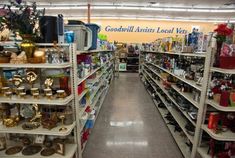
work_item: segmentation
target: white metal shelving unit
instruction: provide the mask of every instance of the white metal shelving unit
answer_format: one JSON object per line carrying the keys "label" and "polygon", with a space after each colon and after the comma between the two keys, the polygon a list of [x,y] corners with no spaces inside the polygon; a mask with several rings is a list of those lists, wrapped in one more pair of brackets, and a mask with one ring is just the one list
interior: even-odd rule
{"label": "white metal shelving unit", "polygon": [[[200,128],[199,135],[201,137],[203,131],[207,133],[210,137],[218,141],[235,141],[235,133],[234,133],[229,130],[219,133],[215,133],[213,130],[209,129],[207,124],[204,124],[206,118],[206,114],[209,109],[208,106],[210,106],[217,110],[219,112],[235,112],[235,107],[230,106],[228,107],[224,107],[220,105],[216,102],[215,101],[210,99],[206,99],[204,105],[203,103],[203,108],[204,110],[202,114],[202,119]],[[208,90],[212,79],[212,73],[218,73],[223,74],[234,75],[235,73],[235,69],[226,69],[213,67],[213,54],[212,52],[210,59],[211,59],[209,62],[209,69],[208,67],[209,72],[208,76],[209,76],[207,80],[208,84],[207,83],[207,88]],[[198,145],[197,150],[201,157],[204,158],[209,158],[212,156],[208,155],[208,153],[209,145],[205,146],[203,141],[201,138],[198,141]]]}
{"label": "white metal shelving unit", "polygon": [[77,55],[82,54],[96,53],[103,52],[114,52],[111,50],[89,50],[87,51],[76,51],[76,53]]}
{"label": "white metal shelving unit", "polygon": [[[76,154],[77,150],[77,144],[66,144],[65,149],[66,147],[65,154],[66,155],[54,154],[51,156],[47,156],[50,158],[73,158],[75,152]],[[20,153],[14,155],[10,155],[10,156],[5,154],[5,151],[0,151],[0,157],[3,158],[27,158],[25,157],[30,158],[45,158],[45,156],[41,156],[40,153],[30,156],[25,156]]]}
{"label": "white metal shelving unit", "polygon": [[[85,81],[88,81],[91,87],[89,87],[79,95],[78,94],[77,90],[75,91],[76,109],[78,115],[77,116],[77,122],[78,140],[78,144],[79,158],[82,158],[82,154],[85,148],[86,144],[88,140],[82,145],[81,142],[81,136],[86,123],[89,118],[90,114],[85,112],[86,108],[90,105],[90,109],[94,109],[96,110],[96,117],[94,121],[94,124],[97,118],[102,105],[104,100],[106,96],[109,85],[106,81],[108,76],[107,73],[110,73],[109,72],[113,74],[112,70],[114,59],[113,57],[111,58],[100,66],[93,70],[88,74],[82,78],[79,79],[77,76],[78,76],[77,69],[77,55],[83,54],[102,53],[113,53],[113,51],[111,50],[102,50],[82,51],[74,51],[77,52],[73,54],[73,58],[74,78],[74,84],[76,88],[79,84],[80,84]],[[79,102],[88,92],[89,94],[89,99],[86,104],[86,105],[81,106]],[[88,80],[89,77],[93,75],[93,74],[97,74],[95,79],[89,80],[91,79]],[[94,86],[97,82],[98,84],[92,92],[90,88]],[[82,116],[86,113],[87,116],[88,115],[86,119],[84,120]],[[99,109],[95,109],[96,105],[97,107],[98,105]],[[97,73],[98,71],[102,71],[98,74]],[[110,72],[106,70],[111,69]]]}
{"label": "white metal shelving unit", "polygon": [[[184,131],[185,136],[183,136],[181,135],[183,134],[174,132],[174,130],[173,126],[167,124],[168,122],[168,121],[165,117],[168,112],[170,112],[175,119],[178,119],[177,124],[178,123],[181,124],[181,128],[184,122],[185,124],[184,120],[182,121],[181,117],[178,116],[181,115],[173,108],[168,105],[165,100],[158,92],[152,84],[150,84],[155,90],[156,93],[164,104],[166,106],[167,110],[166,109],[162,109],[158,107],[158,103],[153,99],[154,105],[155,103],[156,107],[161,115],[169,130],[176,143],[184,156],[185,157],[190,157],[190,150],[189,152],[187,145],[184,143],[189,137],[191,140],[191,136],[190,136]],[[144,74],[143,74],[146,80],[149,82],[148,77]],[[151,97],[151,93],[147,90],[150,95]],[[151,79],[153,80],[152,77]],[[177,118],[181,118],[179,119]]]}
{"label": "white metal shelving unit", "polygon": [[66,105],[74,99],[74,96],[72,95],[69,96],[63,99],[54,98],[49,100],[50,99],[44,98],[34,99],[33,97],[29,96],[27,96],[23,99],[19,98],[15,96],[11,97],[13,98],[0,97],[0,103],[11,103],[28,104],[36,104],[53,105]]}
{"label": "white metal shelving unit", "polygon": [[[74,98],[74,90],[75,89],[71,88],[71,95],[63,99],[59,99],[55,98],[49,99],[44,98],[34,99],[30,96],[26,96],[25,100],[14,96],[10,98],[0,97],[0,103],[7,103],[30,104],[38,104],[43,106],[46,105],[65,106],[70,103],[74,113],[74,122],[70,125],[64,125],[67,129],[66,131],[58,131],[63,126],[61,123],[54,128],[50,130],[46,129],[41,126],[35,129],[31,130],[23,130],[20,124],[14,127],[8,128],[3,125],[0,125],[0,133],[7,134],[22,134],[39,135],[60,136],[64,137],[70,135],[74,130],[74,135],[72,136],[73,140],[73,144],[66,144],[65,146],[66,150],[64,155],[55,154],[51,156],[48,156],[48,158],[68,158],[77,157],[79,152],[77,146],[78,141],[77,136],[76,127],[77,129],[76,118],[76,110]],[[0,64],[0,68],[24,68],[47,69],[61,69],[68,68],[70,71],[70,87],[73,87],[73,83],[74,83],[73,79],[74,77],[73,72],[72,61],[72,54],[74,54],[74,50],[75,44],[58,44],[58,46],[67,47],[69,52],[69,63],[53,64],[49,64],[45,63],[39,64]],[[5,150],[0,152],[0,157],[25,158],[25,157],[32,158],[39,158],[43,157],[39,153],[35,155],[29,156],[25,156],[20,153],[13,155],[6,155]],[[36,43],[37,46],[45,47],[54,46],[54,44],[50,43]],[[20,43],[10,42],[4,42],[0,44],[4,46],[14,45]],[[7,142],[10,144],[15,145],[11,143]]]}
{"label": "white metal shelving unit", "polygon": [[[191,142],[193,142],[193,137],[188,134],[185,129],[185,125],[187,124],[187,119],[186,119],[187,117],[190,122],[192,121],[195,126],[195,122],[194,122],[186,115],[188,114],[183,113],[184,114],[186,118],[182,117],[180,112],[175,109],[174,107],[171,107],[167,105],[166,106],[168,110],[175,119],[176,121],[182,129],[184,133]],[[182,110],[181,111],[178,105],[175,101],[168,93],[160,83],[152,78],[150,74],[144,70],[144,71],[158,86],[170,99],[182,113]],[[159,97],[162,101],[162,102],[166,104],[166,100],[162,98],[160,94],[155,90]]]}
{"label": "white metal shelving unit", "polygon": [[[180,111],[181,111],[183,115],[185,115],[186,118],[195,126],[196,125],[194,121],[190,118],[186,112],[180,109],[180,107],[177,102],[178,101],[174,101],[176,100],[170,95],[169,94],[165,88],[164,88],[162,83],[158,81],[155,80],[151,77],[154,81],[162,90],[174,104],[175,105],[177,106]],[[146,73],[150,76],[150,75],[147,71]]]}
{"label": "white metal shelving unit", "polygon": [[37,68],[52,69],[60,69],[72,67],[70,66],[73,64],[69,63],[53,64],[46,64],[48,63],[42,64],[14,64],[8,63],[4,64],[6,63],[1,63],[0,66],[2,68]]}
{"label": "white metal shelving unit", "polygon": [[[193,53],[171,52],[166,52],[146,51],[142,51],[142,53],[146,53],[167,55],[172,56],[172,55],[179,56],[195,57],[200,58],[204,61],[204,66],[203,81],[202,86],[198,85],[195,81],[189,80],[183,77],[184,76],[179,76],[173,73],[173,72],[162,67],[161,66],[151,62],[144,62],[140,67],[145,78],[148,76],[165,94],[171,102],[175,105],[174,107],[168,106],[164,98],[155,90],[157,95],[158,95],[162,102],[166,105],[167,109],[171,114],[175,120],[179,125],[183,131],[186,137],[184,139],[173,136],[176,134],[169,128],[171,133],[178,145],[181,151],[185,158],[195,158],[196,154],[198,151],[198,145],[201,138],[201,125],[203,116],[205,111],[204,106],[206,99],[207,87],[209,75],[209,71],[211,56],[212,49],[208,48],[208,52]],[[194,101],[192,93],[181,92],[178,87],[174,84],[171,85],[172,90],[173,89],[180,95],[190,102],[198,111],[197,121],[193,121],[186,111],[183,111],[180,107],[177,102],[168,92],[164,87],[162,81],[167,79],[163,78],[159,72],[163,72],[168,74],[172,76],[194,88],[200,92],[200,98],[199,102]],[[189,135],[186,130],[185,126],[187,122],[191,122],[191,124],[195,126],[195,132],[194,136]],[[192,143],[192,151],[190,151],[188,146],[184,145],[187,139]],[[154,79],[151,74],[157,75],[160,79],[160,81]],[[159,112],[162,113],[162,109],[158,108]],[[149,69],[149,72],[145,71]],[[213,71],[218,71],[217,69]]]}

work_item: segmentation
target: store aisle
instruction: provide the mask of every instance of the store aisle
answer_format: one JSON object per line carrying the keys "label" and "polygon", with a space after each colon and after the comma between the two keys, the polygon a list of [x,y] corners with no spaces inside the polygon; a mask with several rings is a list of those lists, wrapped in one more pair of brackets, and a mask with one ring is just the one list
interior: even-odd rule
{"label": "store aisle", "polygon": [[119,79],[115,79],[111,86],[100,113],[94,128],[91,134],[85,150],[83,154],[83,158],[183,158],[179,150],[167,128],[155,106],[140,80],[137,73],[121,73]]}

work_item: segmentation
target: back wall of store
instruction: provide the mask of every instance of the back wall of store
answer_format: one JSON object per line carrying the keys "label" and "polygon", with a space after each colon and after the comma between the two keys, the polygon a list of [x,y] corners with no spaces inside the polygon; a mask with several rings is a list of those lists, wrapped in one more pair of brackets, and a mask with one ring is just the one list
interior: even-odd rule
{"label": "back wall of store", "polygon": [[[95,23],[101,26],[101,32],[99,33],[105,34],[108,36],[108,40],[110,41],[114,41],[130,43],[136,43],[151,42],[158,38],[166,37],[183,36],[187,33],[192,31],[193,27],[198,29],[202,32],[207,33],[213,31],[214,28],[216,24],[212,23],[204,22],[189,22],[167,21],[163,21],[141,20],[119,20],[115,19],[111,20],[109,19],[93,20],[92,18],[91,23]],[[87,19],[82,21],[87,22]]]}

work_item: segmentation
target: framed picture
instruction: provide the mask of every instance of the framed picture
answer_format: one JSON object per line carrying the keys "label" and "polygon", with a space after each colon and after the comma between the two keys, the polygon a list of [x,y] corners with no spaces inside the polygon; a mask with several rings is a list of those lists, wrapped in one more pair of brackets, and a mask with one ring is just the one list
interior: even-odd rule
{"label": "framed picture", "polygon": [[0,137],[0,151],[7,149],[6,148],[6,138],[4,137]]}
{"label": "framed picture", "polygon": [[55,145],[56,153],[61,154],[59,155],[64,155],[65,153],[65,144],[62,142],[56,142]]}
{"label": "framed picture", "polygon": [[35,138],[35,144],[43,144],[45,139],[45,135],[37,135]]}

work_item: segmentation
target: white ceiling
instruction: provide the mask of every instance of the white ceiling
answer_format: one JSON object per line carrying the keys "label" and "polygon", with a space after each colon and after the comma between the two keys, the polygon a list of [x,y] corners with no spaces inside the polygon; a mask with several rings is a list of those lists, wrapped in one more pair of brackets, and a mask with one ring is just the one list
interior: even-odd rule
{"label": "white ceiling", "polygon": [[[195,19],[202,20],[200,19],[209,20],[226,20],[231,19],[235,21],[235,0],[66,0],[35,0],[39,6],[46,8],[46,14],[51,15],[62,14],[66,17],[81,18],[86,17],[87,13],[86,8],[87,4],[90,3],[92,7],[91,14],[92,17],[113,17],[120,18],[124,17],[141,18],[152,18],[156,19],[160,18],[177,19]],[[170,8],[178,9],[187,9],[187,11],[173,11],[166,10]],[[162,10],[147,10],[141,8],[165,8]],[[116,8],[96,9],[99,7],[105,7],[118,7]],[[216,12],[204,11],[204,9],[208,10],[216,10]],[[8,1],[1,0],[0,4],[3,4]],[[196,11],[188,11],[191,9],[200,9]],[[153,5],[149,2],[154,2],[157,4]],[[224,10],[228,11],[229,12],[224,12]],[[123,9],[124,6],[127,9]],[[219,11],[223,10],[222,12]]]}

